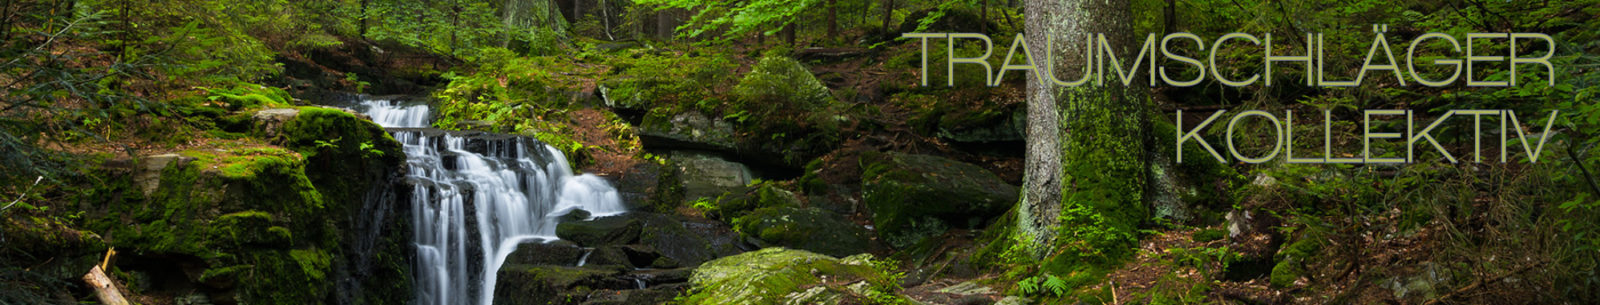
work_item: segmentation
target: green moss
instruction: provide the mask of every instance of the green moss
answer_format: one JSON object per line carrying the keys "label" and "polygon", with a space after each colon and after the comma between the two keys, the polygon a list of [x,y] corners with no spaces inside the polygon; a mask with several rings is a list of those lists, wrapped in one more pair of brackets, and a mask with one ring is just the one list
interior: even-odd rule
{"label": "green moss", "polygon": [[231,111],[261,107],[283,107],[291,105],[292,97],[283,89],[254,84],[242,83],[232,88],[226,89],[206,89],[210,92],[209,100],[226,104],[227,109]]}
{"label": "green moss", "polygon": [[975,165],[934,156],[893,153],[866,152],[861,155],[863,201],[872,212],[873,221],[881,237],[891,245],[898,248],[910,246],[925,238],[941,234],[948,228],[977,228],[1015,204],[1019,189],[1006,183],[991,172]]}
{"label": "green moss", "polygon": [[1220,240],[1227,237],[1227,231],[1222,229],[1205,229],[1194,232],[1191,237],[1194,242],[1206,242]]}
{"label": "green moss", "polygon": [[835,256],[843,256],[865,252],[868,246],[867,231],[836,214],[816,208],[799,208],[792,206],[779,206],[758,209],[746,215],[734,219],[731,223],[736,231],[747,237],[753,237],[769,244],[807,250]]}
{"label": "green moss", "polygon": [[1299,259],[1286,259],[1278,262],[1271,271],[1270,276],[1270,285],[1275,288],[1285,288],[1293,286],[1294,282],[1300,278],[1305,271]]}
{"label": "green moss", "polygon": [[726,222],[734,222],[734,220],[747,214],[751,211],[761,208],[774,207],[800,207],[800,201],[793,192],[784,189],[773,183],[763,183],[748,188],[744,191],[724,193],[708,205],[703,204],[698,206],[706,213]]}
{"label": "green moss", "polygon": [[[681,304],[690,305],[711,304],[744,304],[757,305],[799,303],[808,303],[794,298],[810,300],[854,297],[851,293],[840,287],[824,285],[823,278],[827,278],[827,283],[853,283],[857,281],[865,281],[876,284],[885,282],[890,276],[870,264],[867,258],[852,257],[842,260],[810,252],[780,248],[768,248],[760,250],[722,258],[705,263],[696,269],[690,280],[694,287],[687,296],[680,299]],[[873,287],[877,293],[893,294],[886,289]],[[823,289],[809,294],[798,293],[812,289]]]}

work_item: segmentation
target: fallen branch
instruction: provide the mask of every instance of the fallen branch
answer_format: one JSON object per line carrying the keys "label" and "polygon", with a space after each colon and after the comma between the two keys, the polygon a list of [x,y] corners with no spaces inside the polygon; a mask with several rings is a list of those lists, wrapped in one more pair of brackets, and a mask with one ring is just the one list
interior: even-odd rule
{"label": "fallen branch", "polygon": [[[83,277],[83,280],[94,290],[96,298],[103,304],[110,305],[128,305],[130,304],[122,295],[114,283],[105,273],[99,264],[92,268],[90,272]],[[108,252],[107,261],[114,252]]]}
{"label": "fallen branch", "polygon": [[0,207],[0,211],[4,211],[19,203],[28,193],[42,181],[43,176],[38,176],[33,184],[27,189],[19,195],[19,197],[9,204],[4,207]]}

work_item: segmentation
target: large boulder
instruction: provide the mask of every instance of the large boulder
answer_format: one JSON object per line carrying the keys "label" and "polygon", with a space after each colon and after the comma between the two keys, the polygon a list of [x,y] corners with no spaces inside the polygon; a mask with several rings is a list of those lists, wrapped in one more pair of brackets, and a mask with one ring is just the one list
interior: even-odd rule
{"label": "large boulder", "polygon": [[978,166],[935,156],[907,154],[894,152],[885,153],[870,152],[861,154],[863,194],[865,204],[873,214],[873,219],[880,236],[892,246],[899,248],[910,246],[928,237],[937,235],[952,227],[978,227],[988,220],[1005,212],[1018,199],[1018,188],[1008,184],[992,173]]}
{"label": "large boulder", "polygon": [[747,215],[734,220],[734,225],[741,234],[757,239],[767,245],[781,246],[806,250],[839,257],[867,252],[869,245],[868,233],[863,227],[850,222],[840,215],[817,208],[800,208],[788,206],[781,206],[758,209]]}
{"label": "large boulder", "polygon": [[690,305],[731,304],[762,305],[773,304],[855,304],[870,303],[866,296],[874,295],[892,298],[901,298],[892,292],[894,285],[885,275],[870,266],[870,255],[861,255],[840,259],[816,253],[775,247],[709,261],[695,270],[690,280],[694,288],[693,293],[682,298],[680,304]]}

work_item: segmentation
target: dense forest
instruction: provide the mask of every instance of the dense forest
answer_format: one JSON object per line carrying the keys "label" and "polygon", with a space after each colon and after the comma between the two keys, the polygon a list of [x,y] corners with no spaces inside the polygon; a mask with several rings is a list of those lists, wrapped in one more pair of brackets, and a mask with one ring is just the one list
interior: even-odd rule
{"label": "dense forest", "polygon": [[[1600,296],[1600,54],[1600,1],[1150,0],[505,0],[0,0],[0,304],[1462,304],[1588,304]],[[981,33],[991,39],[909,38],[907,33]],[[1374,72],[1373,55],[1385,52],[1400,65]],[[1516,61],[1548,53],[1548,66]],[[1401,157],[1396,165],[1357,161]],[[989,63],[951,64],[952,57]],[[1355,162],[1296,162],[1296,158]]]}

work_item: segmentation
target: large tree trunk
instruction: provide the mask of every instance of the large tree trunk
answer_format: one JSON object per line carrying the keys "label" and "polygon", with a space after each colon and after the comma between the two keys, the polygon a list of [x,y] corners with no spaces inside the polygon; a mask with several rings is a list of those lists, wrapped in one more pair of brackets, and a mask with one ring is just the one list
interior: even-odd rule
{"label": "large tree trunk", "polygon": [[[1144,169],[1145,151],[1143,111],[1146,107],[1140,86],[1124,87],[1117,81],[1108,81],[1100,88],[1093,79],[1079,86],[1062,86],[1029,78],[1027,85],[1028,121],[1022,206],[1017,209],[1018,236],[1032,241],[1023,240],[1036,258],[1044,258],[1056,245],[1064,199],[1083,187],[1106,186],[1106,181],[1089,181],[1097,178],[1075,177],[1067,170],[1106,168],[1114,179],[1127,179],[1128,187],[1139,190],[1130,195],[1134,202],[1107,202],[1111,206],[1129,204],[1142,211],[1143,205],[1137,198],[1143,198],[1145,175],[1142,170],[1120,171],[1113,169],[1122,164],[1103,164],[1107,162],[1133,164]],[[1026,0],[1024,4],[1026,39],[1035,63],[1054,72],[1058,79],[1069,81],[1080,79],[1087,64],[1084,54],[1100,51],[1097,44],[1093,50],[1084,49],[1089,34],[1103,33],[1120,58],[1135,55],[1127,3],[1122,1],[1064,0]],[[1075,160],[1064,156],[1085,155],[1114,157],[1093,160]],[[1053,63],[1046,63],[1047,54],[1055,54]],[[1132,62],[1129,58],[1121,60],[1125,65]],[[1046,42],[1047,37],[1054,40],[1053,45]]]}

